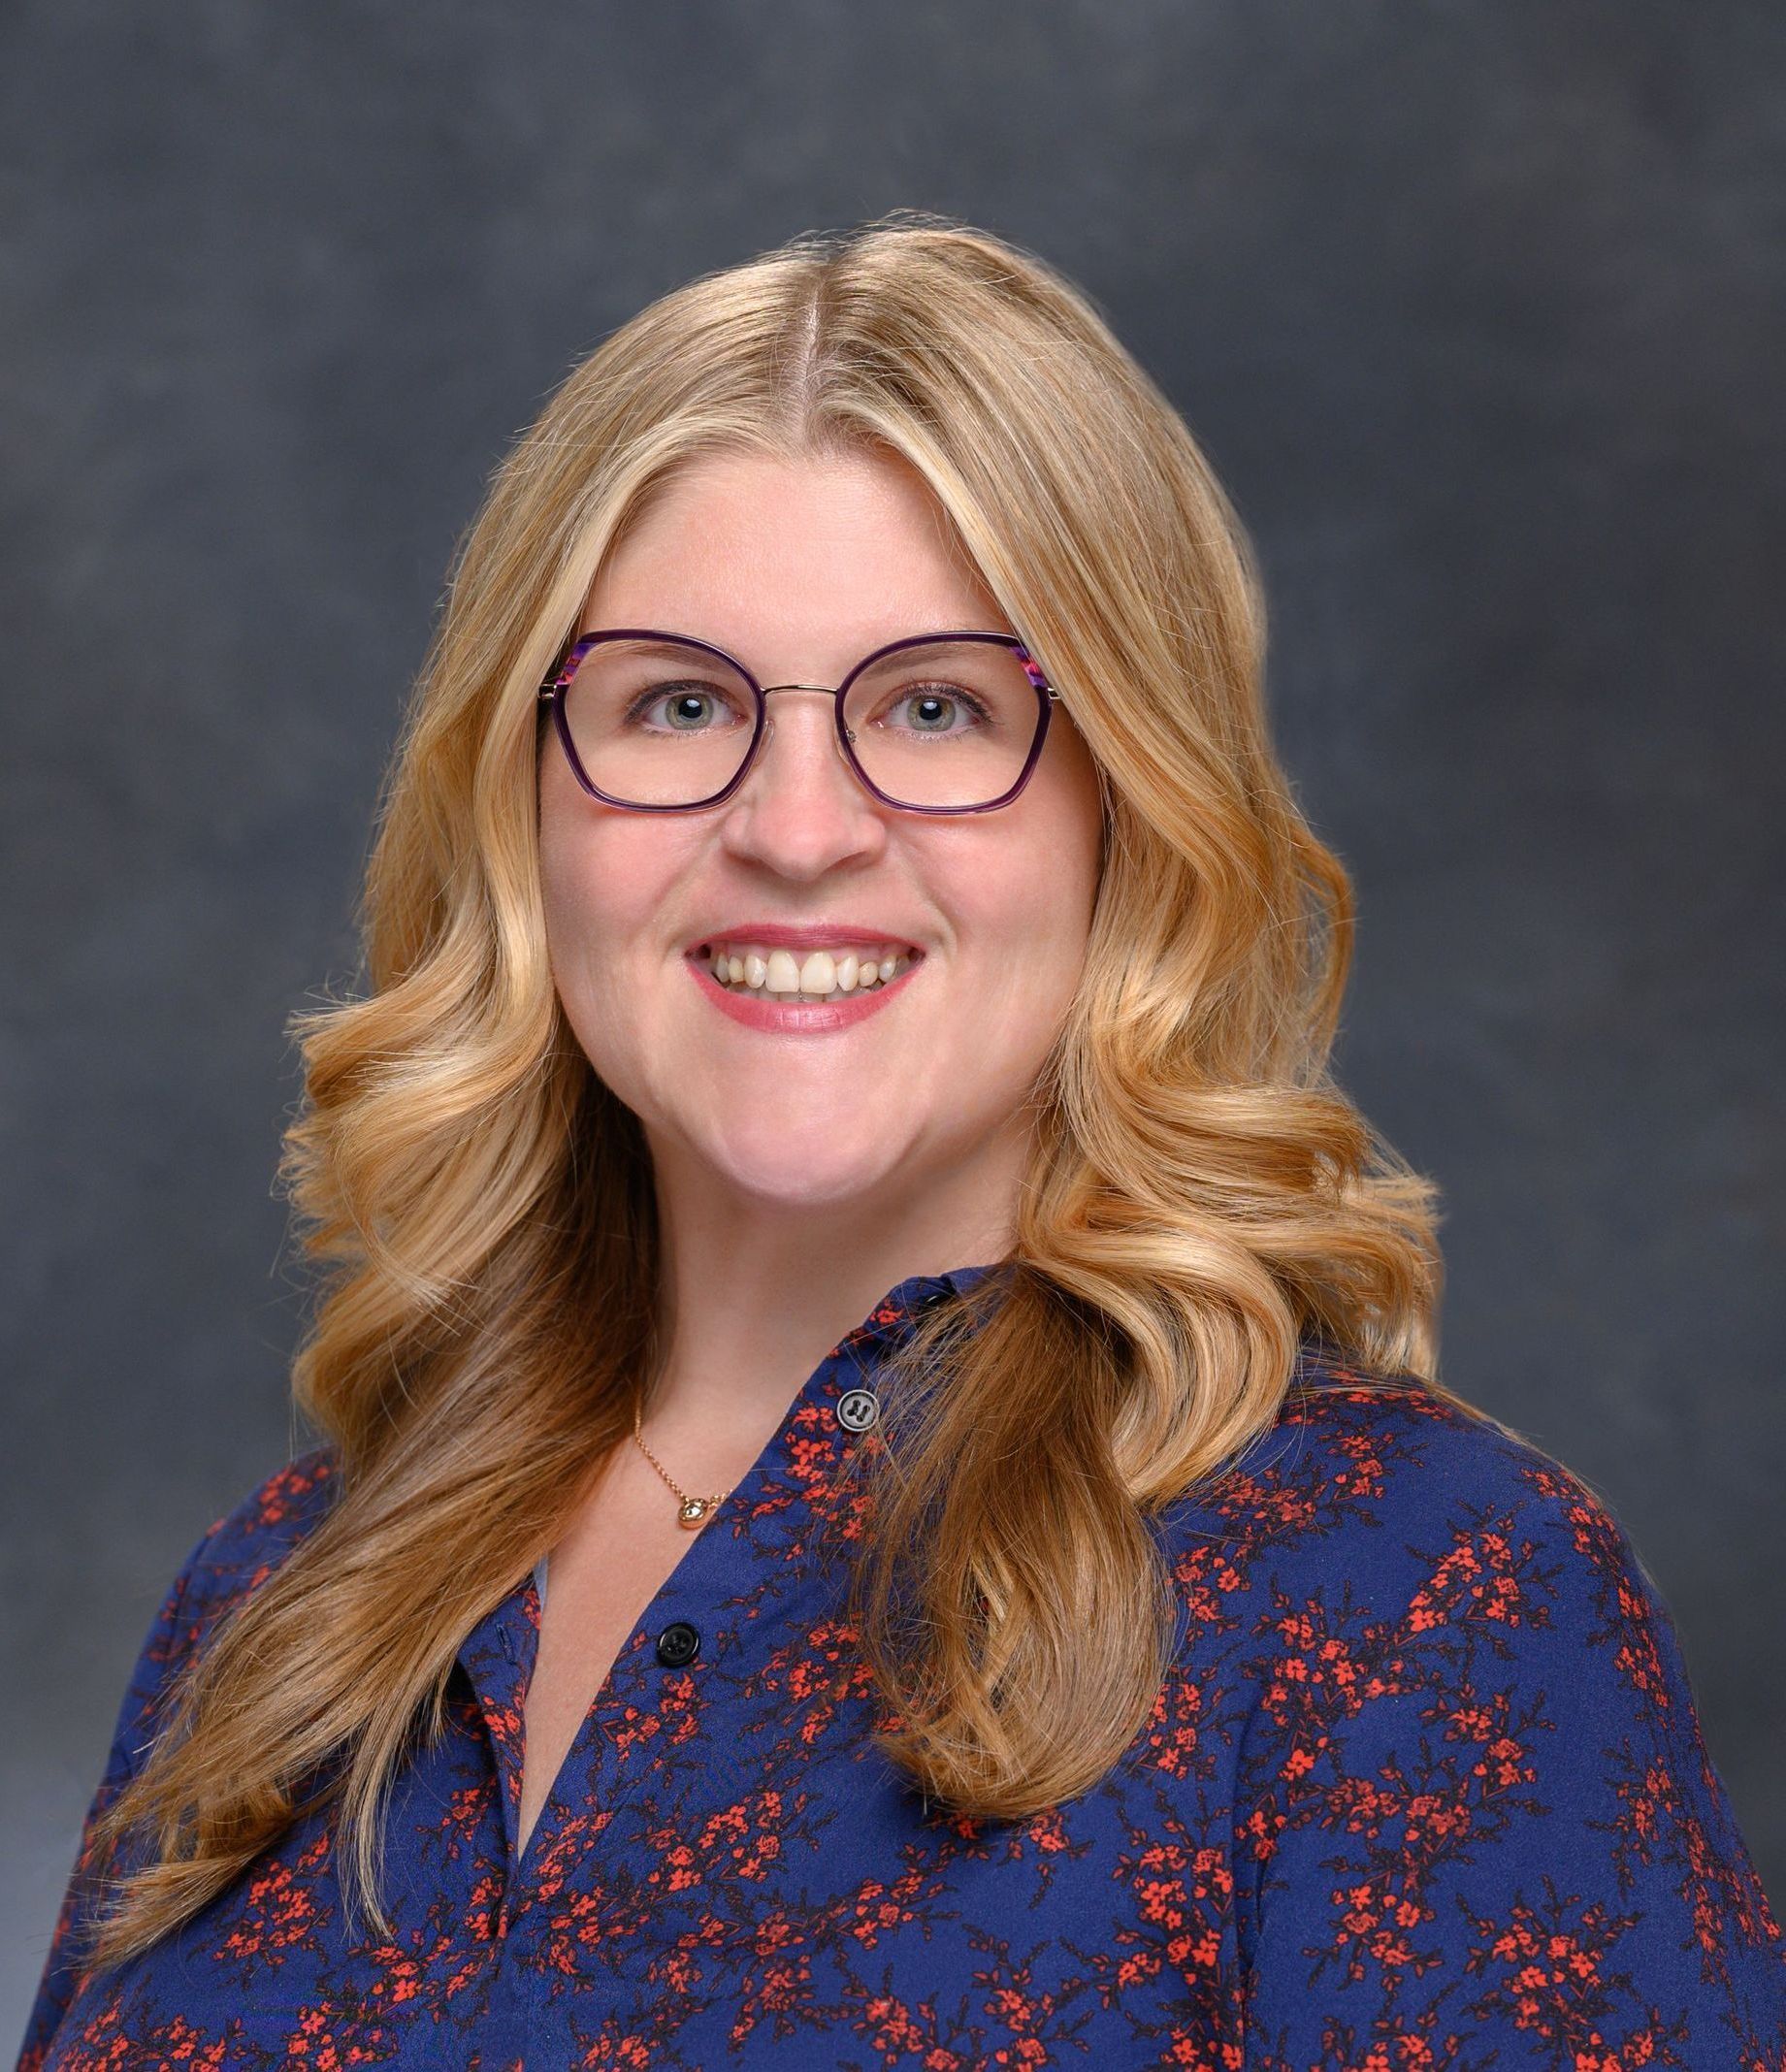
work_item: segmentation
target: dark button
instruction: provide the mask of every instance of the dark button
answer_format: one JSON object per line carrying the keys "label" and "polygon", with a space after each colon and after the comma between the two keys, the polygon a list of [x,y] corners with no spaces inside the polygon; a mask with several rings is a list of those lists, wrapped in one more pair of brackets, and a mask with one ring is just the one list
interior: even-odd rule
{"label": "dark button", "polygon": [[871,1390],[858,1387],[846,1391],[837,1402],[834,1412],[837,1423],[845,1430],[854,1434],[863,1432],[875,1424],[879,1413],[878,1399]]}
{"label": "dark button", "polygon": [[656,1645],[657,1660],[665,1667],[678,1669],[693,1661],[698,1652],[700,1637],[698,1629],[686,1621],[675,1621],[667,1625],[659,1635]]}
{"label": "dark button", "polygon": [[928,1293],[920,1299],[918,1307],[921,1311],[929,1311],[951,1300],[951,1291],[939,1288]]}

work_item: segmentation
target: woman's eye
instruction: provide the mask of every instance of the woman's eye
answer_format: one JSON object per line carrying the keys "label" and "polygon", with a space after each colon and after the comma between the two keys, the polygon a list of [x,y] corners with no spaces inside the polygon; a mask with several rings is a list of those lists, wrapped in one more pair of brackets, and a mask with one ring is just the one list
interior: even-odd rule
{"label": "woman's eye", "polygon": [[706,686],[658,686],[640,696],[634,702],[630,717],[667,731],[704,731],[735,712],[724,695]]}
{"label": "woman's eye", "polygon": [[961,729],[955,725],[958,721],[972,722],[985,716],[986,709],[973,694],[956,686],[935,686],[903,692],[891,709],[905,711],[908,716],[905,724],[911,731],[939,733]]}

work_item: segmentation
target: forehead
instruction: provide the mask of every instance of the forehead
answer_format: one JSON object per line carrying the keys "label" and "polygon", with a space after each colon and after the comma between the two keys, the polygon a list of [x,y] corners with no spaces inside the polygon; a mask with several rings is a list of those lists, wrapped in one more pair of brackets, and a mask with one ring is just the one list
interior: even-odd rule
{"label": "forehead", "polygon": [[941,505],[914,469],[893,455],[849,454],[787,461],[755,455],[712,456],[691,464],[655,491],[613,547],[589,595],[580,630],[631,624],[689,632],[773,666],[788,659],[837,667],[883,642],[929,630],[1012,630]]}

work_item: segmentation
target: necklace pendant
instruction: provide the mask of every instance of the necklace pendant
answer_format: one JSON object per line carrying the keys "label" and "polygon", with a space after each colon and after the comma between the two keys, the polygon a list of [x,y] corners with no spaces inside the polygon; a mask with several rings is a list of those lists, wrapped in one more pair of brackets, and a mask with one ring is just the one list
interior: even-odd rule
{"label": "necklace pendant", "polygon": [[691,1530],[697,1529],[703,1523],[709,1507],[707,1500],[699,1498],[687,1498],[679,1505],[678,1521],[683,1528]]}

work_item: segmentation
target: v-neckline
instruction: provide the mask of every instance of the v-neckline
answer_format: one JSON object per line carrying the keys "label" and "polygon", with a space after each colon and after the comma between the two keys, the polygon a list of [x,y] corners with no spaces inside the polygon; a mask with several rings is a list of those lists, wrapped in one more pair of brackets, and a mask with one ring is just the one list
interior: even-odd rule
{"label": "v-neckline", "polygon": [[[589,1819],[606,1821],[635,1788],[648,1764],[630,1761],[634,1745],[624,1737],[629,1709],[641,1717],[652,1672],[641,1662],[664,1628],[691,1609],[707,1619],[713,1608],[740,1597],[761,1572],[764,1553],[801,1565],[810,1555],[811,1500],[830,1485],[839,1453],[847,1457],[856,1441],[832,1412],[845,1388],[869,1381],[879,1344],[902,1335],[927,1301],[961,1292],[999,1268],[990,1264],[903,1279],[814,1367],[757,1457],[682,1554],[622,1642],[559,1764],[523,1848],[519,1844],[519,1813],[524,1777],[526,1703],[538,1650],[548,1563],[544,1556],[468,1635],[459,1655],[481,1707],[496,1758],[508,1874],[503,1909],[534,1884],[543,1853]],[[730,1652],[737,1636],[722,1628],[687,1667],[658,1669],[673,1699],[693,1693]],[[586,1776],[602,1792],[600,1806],[581,1813],[566,1798],[566,1789]],[[672,1675],[689,1679],[685,1686],[667,1686]]]}

